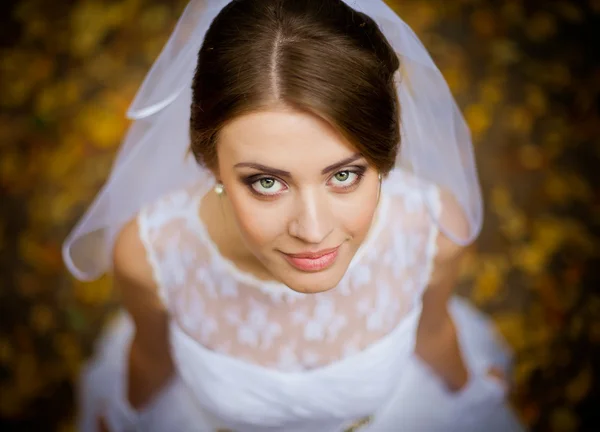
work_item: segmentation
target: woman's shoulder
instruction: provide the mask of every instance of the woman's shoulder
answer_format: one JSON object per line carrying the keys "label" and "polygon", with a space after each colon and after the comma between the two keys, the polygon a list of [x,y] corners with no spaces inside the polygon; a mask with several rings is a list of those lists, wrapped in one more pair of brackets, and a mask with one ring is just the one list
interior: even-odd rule
{"label": "woman's shoulder", "polygon": [[422,210],[426,208],[426,204],[430,204],[434,206],[439,206],[439,199],[440,189],[436,184],[420,177],[409,171],[398,169],[394,169],[387,176],[383,184],[384,191],[396,201],[405,203],[408,210]]}
{"label": "woman's shoulder", "polygon": [[463,210],[452,193],[433,182],[422,178],[408,171],[400,170],[393,170],[386,180],[386,192],[392,202],[392,210],[399,229],[404,232],[409,231],[413,233],[429,233],[428,237],[432,247],[432,251],[436,261],[452,261],[456,255],[460,254],[463,248],[451,240],[443,231],[448,230],[460,238],[468,236],[469,225]]}
{"label": "woman's shoulder", "polygon": [[390,203],[390,209],[391,217],[397,221],[396,225],[404,230],[410,230],[430,228],[433,221],[440,212],[441,204],[440,190],[434,183],[426,181],[412,173],[405,171],[396,169],[391,172],[384,181],[382,191],[387,196]]}
{"label": "woman's shoulder", "polygon": [[201,198],[201,188],[197,185],[191,185],[189,186],[175,189],[167,192],[159,196],[145,205],[138,213],[138,217],[142,219],[142,223],[156,218],[157,222],[166,220],[170,217],[175,217],[186,214],[198,204]]}
{"label": "woman's shoulder", "polygon": [[138,219],[135,218],[124,225],[117,236],[114,243],[112,257],[113,273],[115,278],[126,283],[119,285],[124,286],[132,286],[141,291],[156,291],[156,285],[154,280],[152,267],[148,259],[145,245],[140,234]]}
{"label": "woman's shoulder", "polygon": [[182,232],[186,221],[192,216],[198,196],[198,188],[191,186],[171,191],[160,196],[147,204],[128,222],[123,226],[115,238],[112,255],[114,273],[125,279],[138,285],[156,291],[156,270],[152,261],[153,251],[161,244],[162,234],[165,230],[169,231]]}

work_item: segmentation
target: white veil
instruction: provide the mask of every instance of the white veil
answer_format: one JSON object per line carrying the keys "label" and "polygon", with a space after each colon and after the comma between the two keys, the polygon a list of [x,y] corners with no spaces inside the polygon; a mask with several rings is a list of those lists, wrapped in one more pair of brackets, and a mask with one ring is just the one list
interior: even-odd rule
{"label": "white veil", "polygon": [[[109,269],[114,237],[121,227],[145,205],[170,191],[202,179],[212,181],[209,173],[188,156],[191,85],[198,54],[206,32],[212,21],[229,0],[191,0],[166,45],[145,79],[127,113],[128,117],[134,120],[117,155],[111,174],[91,206],[63,243],[63,257],[70,272],[80,280],[94,280]],[[453,231],[452,224],[438,219],[439,229],[457,244],[466,245],[478,235],[482,222],[482,202],[469,130],[443,77],[415,33],[381,0],[344,0],[348,5],[372,18],[378,25],[398,55],[401,63],[397,90],[401,108],[401,144],[395,169],[409,170],[417,176],[436,184],[452,195],[462,210],[469,226],[468,233]]]}

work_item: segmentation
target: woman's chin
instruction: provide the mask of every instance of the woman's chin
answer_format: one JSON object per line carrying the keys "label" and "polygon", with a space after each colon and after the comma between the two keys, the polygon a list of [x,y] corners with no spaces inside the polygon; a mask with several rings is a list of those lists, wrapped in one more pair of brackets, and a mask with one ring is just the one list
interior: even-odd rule
{"label": "woman's chin", "polygon": [[297,272],[288,273],[282,278],[282,282],[289,288],[295,292],[307,294],[314,294],[328,291],[336,287],[341,280],[345,272],[336,271],[332,268],[322,272],[304,273]]}

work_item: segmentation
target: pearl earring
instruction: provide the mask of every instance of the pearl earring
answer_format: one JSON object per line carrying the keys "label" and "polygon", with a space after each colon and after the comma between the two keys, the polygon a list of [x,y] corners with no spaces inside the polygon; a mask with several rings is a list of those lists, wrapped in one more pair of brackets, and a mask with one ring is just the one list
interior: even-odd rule
{"label": "pearl earring", "polygon": [[217,195],[222,195],[224,192],[224,186],[222,183],[218,183],[214,186],[214,190]]}

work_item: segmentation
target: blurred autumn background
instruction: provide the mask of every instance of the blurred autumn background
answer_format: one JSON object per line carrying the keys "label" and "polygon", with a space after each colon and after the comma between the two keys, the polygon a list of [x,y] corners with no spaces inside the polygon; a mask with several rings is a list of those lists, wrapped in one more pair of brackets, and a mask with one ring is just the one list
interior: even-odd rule
{"label": "blurred autumn background", "polygon": [[[483,233],[466,260],[460,291],[491,315],[516,352],[514,404],[524,421],[535,431],[599,431],[600,287],[600,142],[599,94],[600,88],[600,50],[592,34],[600,25],[600,1],[389,0],[389,4],[416,30],[444,73],[472,129],[486,202],[487,215]],[[72,431],[74,385],[80,366],[91,351],[96,336],[118,303],[108,278],[89,284],[77,283],[65,272],[60,253],[60,243],[101,185],[128,124],[123,114],[142,79],[163,45],[186,2],[182,0],[2,0],[0,12],[0,429],[26,431]]]}

